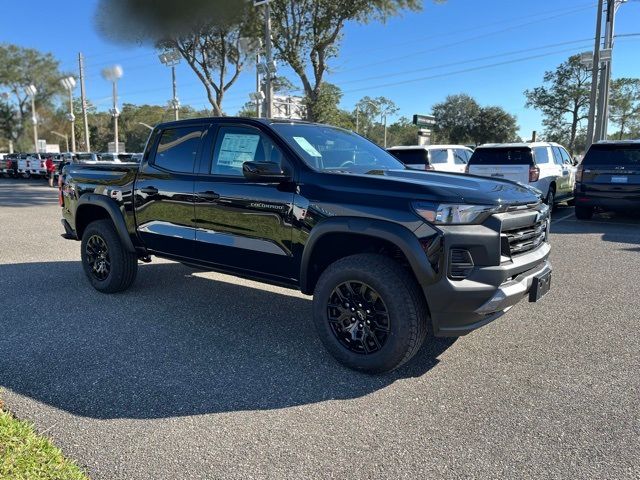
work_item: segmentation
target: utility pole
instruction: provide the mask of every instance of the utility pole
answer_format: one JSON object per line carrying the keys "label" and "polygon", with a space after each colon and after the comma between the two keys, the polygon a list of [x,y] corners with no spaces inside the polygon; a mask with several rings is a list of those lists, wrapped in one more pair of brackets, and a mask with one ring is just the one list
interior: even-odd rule
{"label": "utility pole", "polygon": [[592,69],[592,73],[590,97],[588,118],[588,122],[586,143],[587,148],[593,143],[595,126],[596,105],[597,97],[598,74],[600,66],[600,46],[601,36],[602,16],[604,0],[598,0],[597,15],[595,40]]}
{"label": "utility pole", "polygon": [[598,121],[596,125],[595,139],[600,140],[606,140],[607,136],[609,112],[609,96],[614,35],[615,17],[618,7],[625,1],[615,0],[607,0],[607,10],[605,24],[605,29],[604,48],[607,52],[608,59],[603,62],[599,87],[598,110]]}
{"label": "utility pole", "polygon": [[256,118],[261,118],[261,99],[260,101],[261,85],[260,72],[259,68],[260,62],[260,55],[258,52],[256,55],[256,94],[255,98],[256,106]]}
{"label": "utility pole", "polygon": [[82,111],[84,127],[84,139],[86,151],[90,152],[91,150],[89,132],[89,128],[88,124],[86,95],[85,91],[84,72],[84,59],[82,53],[78,53],[79,67],[79,73],[81,93],[81,97]]}
{"label": "utility pole", "polygon": [[359,105],[356,105],[356,133],[359,133]]}
{"label": "utility pole", "polygon": [[265,77],[265,87],[266,107],[265,118],[271,118],[273,114],[273,92],[270,69],[273,63],[272,51],[271,30],[270,1],[268,0],[264,3],[265,29],[265,41],[266,59],[267,71]]}

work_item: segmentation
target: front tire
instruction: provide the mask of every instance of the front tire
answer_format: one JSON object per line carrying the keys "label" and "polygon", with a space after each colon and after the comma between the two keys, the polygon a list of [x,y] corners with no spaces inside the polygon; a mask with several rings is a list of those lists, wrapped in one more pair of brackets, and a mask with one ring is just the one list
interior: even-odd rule
{"label": "front tire", "polygon": [[575,209],[575,215],[577,219],[584,220],[589,220],[593,217],[594,213],[594,208],[592,207],[580,206],[576,206]]}
{"label": "front tire", "polygon": [[550,210],[553,211],[555,208],[555,190],[553,186],[552,185],[549,189],[546,200],[546,202]]}
{"label": "front tire", "polygon": [[329,352],[342,364],[352,369],[372,373],[379,373],[394,370],[411,359],[420,348],[427,333],[429,318],[425,299],[416,281],[408,271],[388,257],[374,254],[358,254],[340,259],[329,266],[321,275],[315,287],[313,302],[313,320],[320,339]]}
{"label": "front tire", "polygon": [[81,256],[84,271],[93,287],[97,290],[104,293],[113,293],[125,290],[134,282],[137,274],[137,255],[126,250],[121,241],[111,220],[98,220],[89,224],[83,233],[81,245]]}

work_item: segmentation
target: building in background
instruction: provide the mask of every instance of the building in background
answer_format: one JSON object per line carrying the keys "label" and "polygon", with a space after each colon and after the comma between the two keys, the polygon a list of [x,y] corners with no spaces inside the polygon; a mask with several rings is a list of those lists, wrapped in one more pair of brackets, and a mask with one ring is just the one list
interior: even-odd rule
{"label": "building in background", "polygon": [[292,96],[274,95],[273,100],[273,113],[272,118],[283,119],[292,119],[301,120],[306,119],[306,107],[304,104],[302,97]]}

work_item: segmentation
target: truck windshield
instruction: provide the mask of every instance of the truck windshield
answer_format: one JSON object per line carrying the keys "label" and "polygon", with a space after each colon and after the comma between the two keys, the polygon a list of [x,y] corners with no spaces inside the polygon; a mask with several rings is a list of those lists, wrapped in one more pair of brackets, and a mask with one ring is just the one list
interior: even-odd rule
{"label": "truck windshield", "polygon": [[374,170],[406,169],[404,165],[380,147],[358,135],[350,131],[324,125],[275,123],[272,127],[304,160],[312,168],[323,171],[336,171],[352,173],[364,173]]}
{"label": "truck windshield", "polygon": [[596,144],[591,146],[582,162],[583,165],[608,165],[629,166],[640,167],[640,144],[619,145],[603,144]]}
{"label": "truck windshield", "polygon": [[498,147],[500,148],[477,148],[472,155],[469,161],[469,165],[505,165],[518,164],[533,165],[533,159],[531,149],[526,147],[512,148]]}

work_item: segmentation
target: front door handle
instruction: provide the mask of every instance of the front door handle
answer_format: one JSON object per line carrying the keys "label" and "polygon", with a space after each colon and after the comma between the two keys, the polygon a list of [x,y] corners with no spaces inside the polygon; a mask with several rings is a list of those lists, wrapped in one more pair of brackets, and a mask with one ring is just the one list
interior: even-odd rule
{"label": "front door handle", "polygon": [[152,186],[148,187],[145,187],[139,190],[143,193],[149,195],[153,195],[158,193],[158,189]]}
{"label": "front door handle", "polygon": [[198,197],[208,201],[215,200],[220,198],[220,195],[212,191],[205,191],[203,192],[199,192],[196,194]]}

